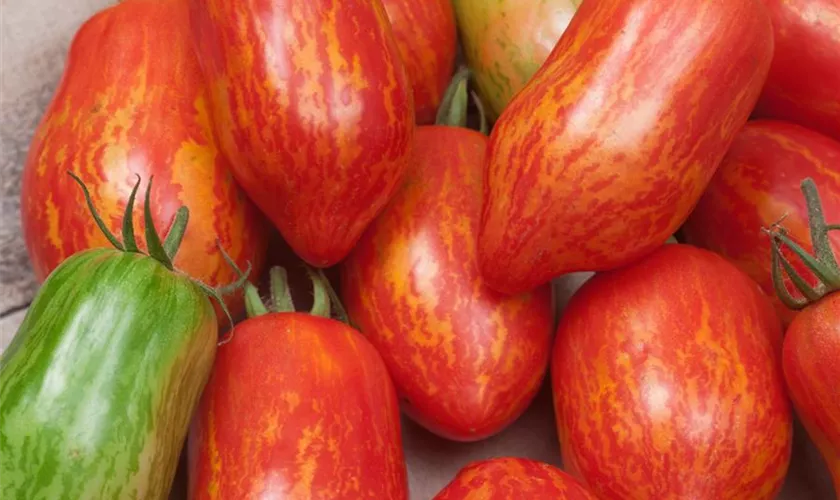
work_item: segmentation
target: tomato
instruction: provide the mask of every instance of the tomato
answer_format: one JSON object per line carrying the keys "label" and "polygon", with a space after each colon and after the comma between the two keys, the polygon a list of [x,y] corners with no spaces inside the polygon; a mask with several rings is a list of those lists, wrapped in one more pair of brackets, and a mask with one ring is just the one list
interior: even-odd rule
{"label": "tomato", "polygon": [[[771,242],[761,230],[783,220],[789,235],[806,248],[811,248],[806,207],[799,190],[799,181],[803,175],[816,179],[825,190],[825,207],[828,214],[840,214],[840,180],[835,172],[840,163],[840,144],[827,137],[797,125],[779,121],[757,120],[748,123],[737,136],[721,165],[683,228],[683,234],[687,242],[709,249],[726,257],[757,282],[773,301],[779,315],[787,325],[795,315],[795,311],[787,307],[777,298],[771,276]],[[840,250],[840,234],[834,233],[831,238],[835,248]],[[802,270],[801,264],[793,262]]]}
{"label": "tomato", "polygon": [[[486,135],[460,127],[436,125],[418,128],[413,158],[404,185],[379,218],[370,226],[342,267],[342,294],[352,322],[369,338],[383,357],[402,400],[405,413],[435,434],[458,441],[475,441],[499,432],[522,414],[536,394],[548,366],[552,329],[551,289],[547,286],[518,296],[506,296],[485,287],[477,266],[474,237],[479,223]],[[461,120],[466,110],[466,86],[462,84],[458,98]],[[457,75],[452,85],[459,85]]]}
{"label": "tomato", "polygon": [[[218,150],[209,114],[207,91],[185,27],[189,19],[185,0],[125,0],[96,14],[82,26],[74,37],[61,81],[36,131],[23,170],[21,193],[21,214],[24,239],[37,279],[43,281],[64,259],[82,250],[110,245],[85,211],[78,209],[85,202],[65,172],[70,169],[91,187],[93,198],[108,216],[106,223],[111,232],[120,229],[120,218],[137,175],[155,178],[153,221],[158,228],[169,227],[179,206],[189,206],[192,219],[174,265],[185,273],[212,286],[233,280],[236,276],[217,249],[216,238],[241,268],[250,262],[254,276],[260,275],[265,257],[267,222],[230,176],[228,162]],[[243,312],[241,294],[233,294],[226,300],[234,314]],[[140,247],[145,247],[142,231],[138,236]],[[144,228],[141,216],[134,223]]]}
{"label": "tomato", "polygon": [[395,39],[410,82],[414,99],[416,122],[420,124],[428,124],[435,121],[436,113],[452,74],[457,50],[457,32],[451,0],[382,0],[392,26]]}
{"label": "tomato", "polygon": [[[803,425],[822,455],[830,471],[836,492],[840,499],[840,389],[836,383],[840,370],[840,279],[840,265],[837,258],[836,247],[832,247],[830,235],[840,227],[835,223],[827,224],[825,211],[815,178],[807,177],[800,184],[806,202],[813,253],[791,239],[785,222],[769,228],[773,249],[773,273],[776,291],[783,302],[790,307],[801,311],[788,326],[784,340],[782,359],[785,379],[791,399]],[[795,297],[781,278],[785,273],[791,277],[799,275],[800,280],[792,280],[803,296]],[[792,263],[805,261],[807,270],[817,278],[817,285],[812,285]],[[790,251],[797,259],[787,258],[783,249]],[[828,216],[836,220],[839,216],[836,212]]]}
{"label": "tomato", "polygon": [[473,74],[479,95],[487,106],[488,113],[492,119],[497,118],[515,94],[522,89],[545,61],[565,30],[582,0],[498,0],[489,2],[485,0],[453,0],[460,35],[466,61]]}
{"label": "tomato", "polygon": [[313,313],[295,312],[282,267],[272,268],[272,294],[276,302],[271,312],[265,310],[254,287],[248,286],[249,319],[237,325],[229,341],[218,349],[217,360],[198,409],[189,437],[189,499],[217,498],[350,499],[408,499],[407,472],[402,449],[400,415],[396,392],[380,355],[358,331],[329,317],[330,303],[325,297],[327,285],[323,274],[315,281]]}
{"label": "tomato", "polygon": [[212,113],[222,148],[232,162],[233,175],[301,258],[315,267],[329,267],[343,259],[395,191],[407,165],[413,136],[415,119],[411,88],[382,3],[363,0],[190,0],[193,39],[210,89]]}
{"label": "tomato", "polygon": [[758,117],[782,119],[800,124],[840,140],[840,101],[837,91],[840,85],[840,3],[836,0],[764,0],[774,25],[775,51],[769,75],[755,112]]}
{"label": "tomato", "polygon": [[599,499],[772,499],[780,490],[788,468],[792,445],[792,416],[780,365],[781,329],[769,302],[752,280],[723,258],[711,252],[687,245],[669,244],[624,268],[597,274],[575,294],[561,318],[554,347],[551,368],[556,420],[566,469],[586,482]]}
{"label": "tomato", "polygon": [[478,237],[478,255],[481,271],[490,286],[508,294],[524,291],[567,272],[607,270],[628,264],[662,245],[688,216],[756,102],[770,64],[773,44],[771,23],[759,0],[697,2],[693,0],[600,0],[582,4],[550,56],[528,85],[512,100],[495,125],[489,144],[484,209]]}
{"label": "tomato", "polygon": [[[182,214],[162,245],[152,222],[149,181],[144,208],[149,256],[138,252],[132,226],[123,233],[123,242],[118,241],[102,223],[101,228],[118,249],[94,248],[78,252],[63,261],[44,281],[9,347],[0,357],[0,466],[4,498],[124,498],[167,499],[189,423],[211,369],[216,349],[218,329],[215,313],[202,285],[172,268],[171,261],[186,225]],[[124,218],[132,221],[133,191]]]}
{"label": "tomato", "polygon": [[516,498],[526,498],[532,500],[595,500],[594,496],[575,479],[561,470],[548,464],[524,458],[512,457],[502,457],[472,462],[458,472],[457,476],[432,500],[506,500]]}

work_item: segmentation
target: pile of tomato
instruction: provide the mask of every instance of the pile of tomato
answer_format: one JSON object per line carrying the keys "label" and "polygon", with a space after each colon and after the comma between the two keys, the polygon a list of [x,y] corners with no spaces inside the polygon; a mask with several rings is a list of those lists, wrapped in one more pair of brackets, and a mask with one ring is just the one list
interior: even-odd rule
{"label": "pile of tomato", "polygon": [[[72,41],[63,78],[33,138],[23,177],[21,214],[28,253],[42,286],[0,364],[0,487],[2,498],[168,498],[182,452],[188,456],[189,498],[402,499],[409,497],[400,415],[449,440],[470,443],[498,434],[525,413],[544,381],[551,386],[564,470],[522,457],[501,457],[467,465],[436,499],[774,499],[790,466],[794,417],[802,421],[840,487],[840,201],[840,4],[832,0],[123,0],[88,19]],[[561,312],[555,309],[552,282],[582,270],[594,273]]]}

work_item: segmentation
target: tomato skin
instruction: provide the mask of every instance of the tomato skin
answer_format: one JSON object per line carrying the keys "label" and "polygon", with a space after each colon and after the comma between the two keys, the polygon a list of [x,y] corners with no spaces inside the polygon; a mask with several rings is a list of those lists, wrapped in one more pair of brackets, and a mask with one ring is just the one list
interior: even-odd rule
{"label": "tomato skin", "polygon": [[[726,257],[759,284],[773,303],[784,324],[788,324],[797,313],[786,307],[777,297],[771,277],[771,241],[761,230],[783,219],[789,236],[810,251],[811,245],[806,204],[800,190],[800,181],[806,177],[812,177],[821,189],[826,215],[840,214],[840,178],[835,174],[840,161],[840,144],[828,137],[795,124],[772,120],[750,121],[737,136],[718,170],[682,230],[687,242],[713,251]],[[791,262],[805,278],[815,284],[813,275],[807,271],[800,259],[790,258]],[[828,234],[836,251],[840,251],[840,233],[834,232]]]}
{"label": "tomato skin", "polygon": [[230,342],[219,347],[215,364],[195,418],[189,441],[189,499],[219,498],[352,499],[407,499],[407,475],[402,448],[399,408],[395,391],[384,364],[374,348],[357,331],[338,321],[302,313],[273,313],[246,320],[238,325]]}
{"label": "tomato skin", "polygon": [[457,32],[451,0],[426,0],[422,1],[402,0],[381,0],[391,22],[395,39],[410,82],[412,86],[416,119],[417,124],[430,124],[434,122],[444,93],[452,75],[457,51]]}
{"label": "tomato skin", "polygon": [[835,292],[810,305],[794,318],[786,332],[782,354],[783,369],[788,391],[798,415],[828,465],[835,488],[840,496],[840,403],[840,390],[836,382],[840,373],[840,366],[837,361],[840,357],[840,294]]}
{"label": "tomato skin", "polygon": [[568,272],[608,270],[630,263],[660,246],[686,220],[735,136],[749,116],[766,77],[772,55],[773,44],[771,23],[759,0],[698,2],[691,0],[606,0],[583,3],[548,59],[527,86],[510,103],[497,122],[490,138],[484,208],[479,238],[479,263],[489,285],[506,293],[521,292]]}
{"label": "tomato skin", "polygon": [[506,500],[514,498],[526,498],[530,500],[596,500],[594,496],[574,478],[554,466],[534,460],[515,457],[501,457],[471,463],[461,469],[453,480],[435,496],[433,500]]}
{"label": "tomato skin", "polygon": [[545,61],[568,25],[581,0],[499,0],[491,2],[484,0],[452,0],[456,15],[466,60],[473,73],[476,86],[491,119],[497,118],[515,94],[522,89]]}
{"label": "tomato skin", "polygon": [[414,111],[411,88],[383,7],[380,1],[356,0],[190,0],[192,33],[201,64],[211,89],[212,112],[222,149],[232,161],[232,173],[303,261],[317,267],[328,267],[342,260],[394,192],[406,168],[414,129]]}
{"label": "tomato skin", "polygon": [[711,252],[684,244],[666,245],[632,265],[597,275],[584,285],[571,300],[560,321],[551,366],[555,411],[565,467],[586,482],[600,499],[772,499],[780,490],[789,464],[792,442],[792,416],[781,369],[781,326],[757,285],[727,260]]}
{"label": "tomato skin", "polygon": [[[192,219],[174,264],[183,272],[212,286],[229,283],[237,277],[218,250],[216,238],[242,269],[251,264],[256,277],[262,270],[267,244],[266,221],[229,174],[229,164],[217,149],[209,116],[206,87],[184,27],[189,17],[184,0],[125,0],[96,14],[81,27],[73,40],[63,77],[34,135],[23,172],[21,192],[21,214],[24,239],[36,278],[41,281],[67,257],[84,249],[110,246],[84,207],[84,197],[66,172],[72,170],[91,188],[94,202],[108,217],[104,218],[110,229],[118,233],[122,222],[121,217],[138,173],[144,180],[154,175],[153,218],[157,229],[164,235],[180,205],[189,207]],[[141,248],[145,248],[142,209],[133,216]],[[241,293],[226,299],[234,314],[244,311]],[[224,314],[219,314],[220,321],[228,322]]]}
{"label": "tomato skin", "polygon": [[457,441],[475,441],[499,432],[524,412],[535,395],[547,369],[553,322],[550,288],[546,286],[516,297],[502,295],[484,286],[476,263],[474,235],[479,222],[486,137],[476,131],[446,126],[419,127],[413,159],[405,183],[381,216],[371,225],[342,267],[342,296],[352,322],[370,339],[383,357],[404,403],[403,410],[414,420],[438,435]]}
{"label": "tomato skin", "polygon": [[840,3],[835,0],[763,0],[774,24],[775,52],[769,75],[755,112],[756,117],[780,119],[797,123],[840,140],[840,99],[836,93],[840,85],[840,39],[837,35],[840,30]]}
{"label": "tomato skin", "polygon": [[162,500],[168,497],[190,421],[212,367],[219,330],[211,303],[202,290],[185,275],[172,272],[151,257],[101,247],[78,252],[62,262],[44,282],[7,350],[0,357],[0,473],[3,498],[36,499],[136,498]]}

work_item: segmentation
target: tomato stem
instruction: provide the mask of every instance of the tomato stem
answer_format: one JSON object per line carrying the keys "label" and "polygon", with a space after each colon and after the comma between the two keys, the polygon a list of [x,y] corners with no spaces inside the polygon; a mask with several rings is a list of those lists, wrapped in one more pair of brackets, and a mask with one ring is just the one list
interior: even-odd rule
{"label": "tomato stem", "polygon": [[329,286],[324,275],[315,271],[307,265],[306,269],[311,281],[313,285],[313,304],[310,310],[310,314],[327,318],[331,317],[331,310],[330,297],[326,289]]}
{"label": "tomato stem", "polygon": [[88,189],[82,180],[72,172],[68,171],[66,172],[78,183],[82,190],[88,208],[96,224],[99,229],[113,246],[118,250],[124,251],[125,250],[123,246],[112,233],[101,218],[97,210],[94,205]]}
{"label": "tomato stem", "polygon": [[[777,223],[767,231],[771,238],[772,260],[772,278],[776,292],[782,302],[791,309],[798,310],[819,300],[827,294],[840,289],[840,266],[834,253],[828,233],[839,228],[837,224],[830,225],[826,223],[824,213],[817,187],[812,178],[805,178],[800,185],[807,204],[811,240],[814,250],[814,256],[787,235],[787,231]],[[816,287],[812,287],[793,266],[783,252],[783,248],[787,248],[803,262],[819,281]],[[783,279],[783,271],[788,275],[794,286],[803,294],[802,298],[793,297]]]}
{"label": "tomato stem", "polygon": [[247,317],[252,318],[267,314],[269,312],[260,296],[257,288],[249,282],[245,284],[245,302]]}
{"label": "tomato stem", "polygon": [[275,266],[270,271],[270,286],[272,303],[276,312],[291,312],[295,311],[295,307],[288,282],[288,277],[287,272],[283,267]]}
{"label": "tomato stem", "polygon": [[471,90],[470,94],[477,109],[479,113],[479,132],[485,136],[489,134],[489,128],[488,121],[485,108],[483,103],[481,99],[476,92]]}
{"label": "tomato stem", "polygon": [[137,192],[141,182],[140,176],[136,175],[137,180],[132,190],[128,200],[123,218],[122,234],[124,247],[126,252],[139,252],[135,237],[133,220],[134,204]]}
{"label": "tomato stem", "polygon": [[457,71],[445,92],[436,117],[436,124],[440,125],[456,127],[466,127],[467,123],[468,96],[467,91],[467,84],[469,79],[470,73],[469,69],[465,67]]}

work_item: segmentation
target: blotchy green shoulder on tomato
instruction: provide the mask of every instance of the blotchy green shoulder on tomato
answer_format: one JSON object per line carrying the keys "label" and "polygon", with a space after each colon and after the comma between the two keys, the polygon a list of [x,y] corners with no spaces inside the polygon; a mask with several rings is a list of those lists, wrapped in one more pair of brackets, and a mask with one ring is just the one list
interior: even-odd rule
{"label": "blotchy green shoulder on tomato", "polygon": [[217,339],[217,322],[212,306],[202,290],[190,280],[172,272],[150,257],[108,249],[96,249],[71,256],[46,280],[13,341],[0,360],[0,470],[4,498],[129,498],[164,499],[168,495],[188,425],[213,362]]}

